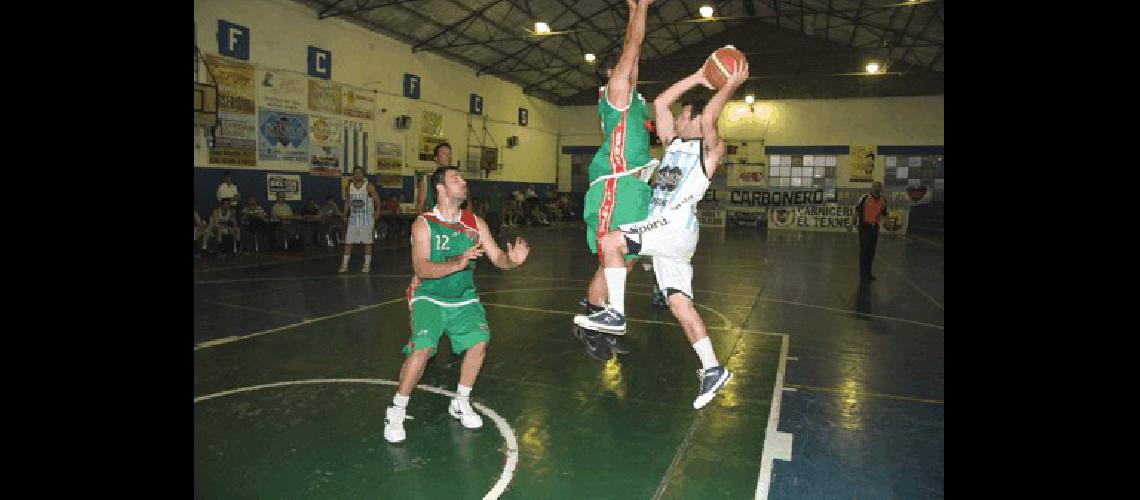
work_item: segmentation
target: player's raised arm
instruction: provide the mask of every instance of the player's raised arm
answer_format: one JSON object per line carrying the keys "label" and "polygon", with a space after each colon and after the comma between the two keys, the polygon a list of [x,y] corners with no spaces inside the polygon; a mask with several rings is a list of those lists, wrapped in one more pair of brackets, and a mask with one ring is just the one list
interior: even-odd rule
{"label": "player's raised arm", "polygon": [[526,258],[529,253],[529,246],[525,240],[517,237],[513,245],[508,242],[506,253],[497,244],[486,223],[482,218],[476,217],[477,224],[481,242],[486,252],[488,259],[497,267],[501,269],[508,270],[516,268],[524,263]]}

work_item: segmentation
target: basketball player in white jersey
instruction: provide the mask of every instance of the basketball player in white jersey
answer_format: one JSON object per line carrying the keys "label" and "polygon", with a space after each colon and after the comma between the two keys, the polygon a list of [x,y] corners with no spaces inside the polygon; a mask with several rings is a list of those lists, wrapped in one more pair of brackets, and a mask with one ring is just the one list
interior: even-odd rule
{"label": "basketball player in white jersey", "polygon": [[[703,75],[703,68],[672,86],[654,100],[657,117],[657,133],[666,150],[659,170],[647,219],[619,226],[619,230],[606,234],[600,241],[606,272],[622,272],[621,283],[626,271],[622,256],[630,251],[651,257],[658,286],[665,292],[670,310],[677,319],[701,361],[699,395],[693,403],[695,410],[704,407],[732,377],[732,373],[717,361],[703,321],[693,306],[692,275],[691,261],[699,236],[696,205],[702,198],[725,151],[725,144],[718,134],[716,122],[728,99],[748,76],[748,63],[743,63],[727,78],[727,82],[706,104],[702,101],[686,102],[674,121],[670,107],[685,92],[698,85],[713,88]],[[608,288],[610,304],[604,311],[575,317],[575,323],[582,328],[621,332],[625,331],[624,286]]]}
{"label": "basketball player in white jersey", "polygon": [[361,272],[369,273],[372,254],[372,247],[374,222],[379,217],[379,198],[375,187],[364,177],[363,167],[354,167],[352,179],[343,192],[345,201],[343,216],[347,219],[345,243],[345,251],[339,273],[346,273],[352,249],[354,244],[364,244],[364,262]]}

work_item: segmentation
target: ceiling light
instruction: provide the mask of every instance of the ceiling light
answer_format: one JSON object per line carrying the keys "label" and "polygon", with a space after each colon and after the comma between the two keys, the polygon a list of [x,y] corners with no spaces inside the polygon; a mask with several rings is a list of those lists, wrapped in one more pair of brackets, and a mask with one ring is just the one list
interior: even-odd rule
{"label": "ceiling light", "polygon": [[587,62],[593,62],[597,59],[596,58],[595,54],[591,53],[587,53],[584,55],[586,63]]}
{"label": "ceiling light", "polygon": [[877,63],[872,62],[866,65],[866,71],[869,73],[877,73],[880,67]]}
{"label": "ceiling light", "polygon": [[544,22],[535,22],[535,32],[539,34],[545,34],[550,32],[551,30],[548,24]]}
{"label": "ceiling light", "polygon": [[699,8],[700,15],[704,18],[711,18],[714,12],[713,7],[708,5],[705,5]]}

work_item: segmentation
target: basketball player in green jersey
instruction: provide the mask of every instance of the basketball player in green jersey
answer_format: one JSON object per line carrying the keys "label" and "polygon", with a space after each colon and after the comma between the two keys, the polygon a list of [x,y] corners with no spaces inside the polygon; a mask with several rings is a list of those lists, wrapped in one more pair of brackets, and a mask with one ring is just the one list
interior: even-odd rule
{"label": "basketball player in green jersey", "polygon": [[400,372],[398,391],[386,411],[384,438],[395,444],[405,439],[404,421],[411,392],[421,377],[427,361],[436,349],[440,337],[445,332],[450,336],[453,353],[463,355],[456,398],[451,399],[448,412],[466,428],[475,429],[482,426],[482,418],[470,407],[469,396],[483,362],[490,333],[483,306],[479,302],[473,279],[476,258],[485,254],[496,267],[506,270],[519,267],[526,259],[530,250],[527,242],[519,237],[504,251],[498,247],[485,222],[470,211],[459,209],[467,197],[467,185],[456,166],[439,166],[430,177],[437,203],[414,222],[412,229],[412,261],[415,275],[408,289],[412,336],[403,351],[407,356]]}
{"label": "basketball player in green jersey", "polygon": [[[641,220],[647,216],[652,190],[647,183],[658,161],[649,154],[650,127],[649,112],[645,99],[636,89],[640,47],[644,38],[647,12],[654,0],[627,0],[630,12],[623,48],[615,67],[609,71],[607,85],[599,90],[598,110],[605,139],[588,167],[589,189],[584,199],[583,217],[586,224],[586,240],[592,253],[598,254],[597,238],[621,225]],[[623,354],[630,352],[613,336],[600,332],[575,329],[575,333],[586,345],[588,353],[595,358],[608,359],[610,350]],[[608,297],[606,285],[624,287],[624,274],[621,283],[606,282],[611,277],[600,263],[588,286],[586,309],[587,315],[604,309]],[[631,266],[636,254],[626,254],[627,266]],[[604,337],[608,342],[609,350],[597,340]]]}

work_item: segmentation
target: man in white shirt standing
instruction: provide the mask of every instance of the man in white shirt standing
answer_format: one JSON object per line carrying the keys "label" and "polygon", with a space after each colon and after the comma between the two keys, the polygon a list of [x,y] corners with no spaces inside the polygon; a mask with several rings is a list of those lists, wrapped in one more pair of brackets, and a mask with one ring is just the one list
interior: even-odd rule
{"label": "man in white shirt standing", "polygon": [[231,208],[236,208],[240,194],[237,187],[234,183],[230,172],[225,172],[224,175],[223,181],[218,187],[216,193],[218,201],[228,200],[229,204]]}

